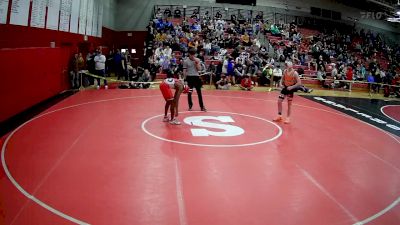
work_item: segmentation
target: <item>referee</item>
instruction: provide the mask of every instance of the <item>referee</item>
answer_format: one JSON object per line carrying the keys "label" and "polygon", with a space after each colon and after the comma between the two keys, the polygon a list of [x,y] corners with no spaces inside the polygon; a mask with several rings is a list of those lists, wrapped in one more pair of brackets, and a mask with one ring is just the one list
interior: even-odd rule
{"label": "referee", "polygon": [[195,88],[198,95],[199,103],[201,110],[202,111],[206,112],[206,108],[204,107],[201,90],[202,85],[202,81],[200,78],[199,72],[197,72],[201,70],[201,64],[200,59],[199,59],[195,57],[196,51],[196,49],[192,48],[190,48],[188,52],[189,52],[189,56],[183,63],[183,73],[185,80],[186,80],[189,87],[188,100],[189,110],[192,110],[193,103],[192,100],[192,92],[193,88]]}

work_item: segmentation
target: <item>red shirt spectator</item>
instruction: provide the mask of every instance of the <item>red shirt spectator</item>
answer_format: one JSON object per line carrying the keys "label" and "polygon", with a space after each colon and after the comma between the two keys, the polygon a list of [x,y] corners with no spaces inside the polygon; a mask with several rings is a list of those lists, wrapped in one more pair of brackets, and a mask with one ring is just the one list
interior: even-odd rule
{"label": "red shirt spectator", "polygon": [[248,90],[250,91],[253,87],[251,79],[250,80],[249,75],[245,75],[243,79],[242,78],[240,88],[244,90]]}
{"label": "red shirt spectator", "polygon": [[350,65],[347,69],[346,76],[347,80],[353,80],[353,70],[351,66]]}

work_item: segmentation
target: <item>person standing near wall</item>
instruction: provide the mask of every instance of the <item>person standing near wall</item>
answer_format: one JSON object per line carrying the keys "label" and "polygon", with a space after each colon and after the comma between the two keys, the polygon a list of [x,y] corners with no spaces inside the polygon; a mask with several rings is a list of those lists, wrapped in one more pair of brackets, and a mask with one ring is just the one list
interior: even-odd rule
{"label": "person standing near wall", "polygon": [[73,89],[77,89],[80,87],[81,83],[81,73],[80,71],[84,69],[84,60],[82,56],[82,53],[75,53],[73,58],[71,62],[71,69],[70,74],[71,88]]}
{"label": "person standing near wall", "polygon": [[183,63],[183,73],[185,80],[186,80],[189,87],[188,100],[189,110],[191,110],[193,105],[192,98],[192,94],[193,88],[195,88],[197,93],[201,110],[202,111],[206,112],[207,111],[205,107],[204,107],[201,90],[202,84],[202,82],[200,78],[199,72],[201,69],[201,64],[200,59],[199,59],[195,56],[196,52],[196,49],[192,48],[190,49],[189,50],[189,56]]}
{"label": "person standing near wall", "polygon": [[[106,59],[105,55],[102,54],[101,49],[99,49],[96,51],[96,55],[94,58],[96,74],[97,76],[104,77],[104,81],[105,89],[108,89],[107,81],[105,78],[105,65]],[[100,82],[101,84],[100,78],[97,78],[97,89],[100,89]]]}
{"label": "person standing near wall", "polygon": [[76,73],[78,74],[76,84],[77,84],[77,88],[79,88],[82,84],[81,85],[82,79],[82,75],[81,71],[83,70],[85,66],[85,62],[83,58],[82,53],[78,53],[78,55],[76,67],[78,72]]}

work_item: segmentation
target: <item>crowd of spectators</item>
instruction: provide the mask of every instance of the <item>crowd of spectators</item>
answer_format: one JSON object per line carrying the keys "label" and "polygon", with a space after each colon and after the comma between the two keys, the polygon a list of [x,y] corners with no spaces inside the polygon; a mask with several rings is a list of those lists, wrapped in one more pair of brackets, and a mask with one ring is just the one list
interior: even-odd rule
{"label": "crowd of spectators", "polygon": [[[136,67],[131,65],[131,55],[126,51],[122,52],[118,49],[115,51],[109,51],[107,55],[103,55],[101,48],[99,48],[94,51],[87,54],[85,60],[82,56],[82,53],[76,54],[73,57],[70,64],[70,77],[71,87],[74,89],[78,89],[81,85],[81,78],[82,80],[82,86],[86,87],[93,85],[99,90],[101,83],[103,79],[97,78],[96,79],[92,76],[82,76],[83,71],[87,70],[91,74],[103,77],[109,77],[113,75],[119,80],[131,81],[121,85],[120,88],[132,88],[136,89],[141,88],[145,89],[150,87],[150,84],[146,83],[154,80],[149,69],[138,66]],[[104,78],[104,89],[108,88],[107,82]]]}
{"label": "crowd of spectators", "polygon": [[[398,85],[400,81],[399,73],[400,51],[399,45],[388,45],[380,34],[375,34],[370,31],[352,29],[314,32],[311,36],[305,29],[299,28],[295,21],[288,24],[275,24],[263,19],[262,12],[258,12],[254,19],[237,18],[233,14],[229,20],[224,20],[221,13],[216,13],[213,17],[207,12],[200,14],[198,10],[194,10],[192,14],[184,16],[180,8],[163,10],[158,9],[155,14],[155,18],[148,23],[148,37],[145,43],[145,60],[141,67],[133,68],[130,64],[130,57],[128,53],[122,53],[117,50],[107,55],[106,68],[106,73],[115,73],[118,79],[123,79],[133,81],[154,81],[157,74],[174,74],[177,78],[182,78],[182,61],[186,57],[189,48],[197,48],[197,53],[203,64],[203,72],[207,71],[211,72],[215,86],[220,89],[227,89],[238,86],[243,89],[242,81],[245,77],[251,81],[251,88],[244,88],[249,91],[255,86],[278,85],[284,69],[284,61],[292,61],[301,76],[319,79],[322,87],[327,88],[340,88],[351,89],[351,81],[357,81]],[[384,88],[385,95],[397,93],[399,96],[399,90],[395,88]],[[381,85],[374,84],[370,87],[374,91],[379,93]],[[86,60],[89,67],[93,56],[89,54]]]}
{"label": "crowd of spectators", "polygon": [[[350,33],[340,33],[336,30],[330,33],[321,33],[317,35],[308,43],[310,47],[309,52],[313,57],[316,67],[318,78],[322,80],[329,75],[337,81],[330,85],[336,87],[345,87],[350,88],[351,82],[340,82],[340,80],[355,81],[372,82],[395,85],[399,83],[399,74],[400,50],[399,46],[390,47],[383,39],[380,34],[375,34],[370,31],[365,32],[363,29],[358,32],[354,30]],[[372,85],[372,90],[379,93],[380,85]],[[326,86],[325,82],[321,83]]]}
{"label": "crowd of spectators", "polygon": [[[188,49],[192,47],[198,49],[198,54],[207,69],[213,71],[216,77],[214,79],[216,87],[222,89],[227,89],[231,86],[240,86],[242,80],[245,76],[250,78],[253,86],[273,85],[277,85],[282,74],[284,61],[291,61],[296,65],[301,75],[312,77],[316,77],[321,80],[321,85],[326,88],[350,88],[350,82],[343,81],[364,81],[388,84],[398,84],[399,80],[398,70],[400,59],[400,46],[390,46],[383,39],[380,34],[375,34],[370,31],[339,32],[335,29],[331,32],[319,32],[311,36],[302,33],[295,22],[288,24],[273,24],[263,19],[261,11],[253,20],[239,20],[233,15],[229,20],[225,20],[217,14],[211,18],[207,12],[201,16],[197,10],[183,18],[181,14],[172,14],[167,10],[163,12],[158,9],[155,19],[148,24],[148,33],[153,45],[147,52],[146,66],[151,69],[154,78],[156,73],[174,73],[178,78],[181,73],[180,60],[185,57]],[[372,85],[373,91],[379,92],[380,85]],[[334,82],[325,82],[325,79],[334,79]]]}

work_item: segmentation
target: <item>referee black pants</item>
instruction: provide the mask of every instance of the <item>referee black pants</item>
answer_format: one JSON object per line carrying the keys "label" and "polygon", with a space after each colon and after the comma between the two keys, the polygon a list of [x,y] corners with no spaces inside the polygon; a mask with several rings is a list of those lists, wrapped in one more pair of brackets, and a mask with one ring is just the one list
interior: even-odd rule
{"label": "referee black pants", "polygon": [[195,87],[198,96],[200,108],[203,109],[204,107],[202,96],[201,88],[202,86],[202,82],[199,76],[187,76],[186,79],[190,90],[188,94],[188,102],[189,108],[192,108],[193,104],[192,99],[192,91]]}

